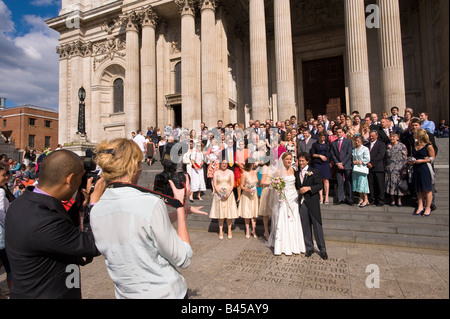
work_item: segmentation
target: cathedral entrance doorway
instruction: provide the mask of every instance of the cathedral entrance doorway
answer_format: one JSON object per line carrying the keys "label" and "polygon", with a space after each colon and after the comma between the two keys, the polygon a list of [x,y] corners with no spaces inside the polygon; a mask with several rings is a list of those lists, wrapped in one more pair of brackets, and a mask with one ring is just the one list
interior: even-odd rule
{"label": "cathedral entrance doorway", "polygon": [[303,62],[303,74],[305,119],[309,119],[312,115],[315,119],[320,114],[327,114],[330,119],[335,119],[337,115],[346,112],[345,81],[344,60],[342,56],[328,58]]}
{"label": "cathedral entrance doorway", "polygon": [[180,104],[176,104],[178,105],[173,105],[174,117],[174,127],[178,127],[176,126],[182,127],[182,105]]}

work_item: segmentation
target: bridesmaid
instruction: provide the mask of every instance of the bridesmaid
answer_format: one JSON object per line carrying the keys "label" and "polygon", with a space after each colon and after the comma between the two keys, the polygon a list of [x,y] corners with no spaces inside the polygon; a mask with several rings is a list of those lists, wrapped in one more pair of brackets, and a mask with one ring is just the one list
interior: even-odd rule
{"label": "bridesmaid", "polygon": [[272,210],[269,201],[272,199],[270,186],[271,184],[271,180],[273,176],[272,172],[272,168],[270,166],[270,161],[261,168],[262,176],[260,183],[262,190],[259,205],[259,211],[258,215],[263,217],[264,231],[265,229],[264,236],[268,241],[269,237],[269,225],[268,221],[272,214]]}
{"label": "bridesmaid", "polygon": [[232,219],[238,218],[239,216],[233,191],[234,183],[234,173],[230,170],[228,170],[228,163],[225,159],[220,164],[220,169],[213,174],[213,200],[209,218],[219,220],[219,239],[223,241],[223,230],[224,220],[227,219],[228,233],[228,239],[232,239],[232,233],[231,229],[232,225]]}
{"label": "bridesmaid", "polygon": [[259,207],[257,190],[256,188],[259,181],[256,170],[254,169],[256,165],[252,163],[247,159],[244,167],[244,171],[241,177],[241,188],[243,192],[241,196],[241,200],[239,206],[239,216],[245,219],[246,233],[246,238],[249,239],[250,237],[250,232],[249,225],[251,219],[252,225],[252,234],[254,238],[257,238],[256,231],[256,218],[258,217]]}

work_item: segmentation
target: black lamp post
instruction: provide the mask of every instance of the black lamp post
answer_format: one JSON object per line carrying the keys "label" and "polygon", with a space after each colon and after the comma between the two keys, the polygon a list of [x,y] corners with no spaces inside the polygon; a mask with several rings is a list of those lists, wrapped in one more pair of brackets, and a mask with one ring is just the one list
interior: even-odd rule
{"label": "black lamp post", "polygon": [[85,103],[84,101],[86,97],[86,92],[82,85],[78,92],[79,104],[79,108],[78,125],[78,129],[77,134],[84,136],[86,135],[85,126]]}

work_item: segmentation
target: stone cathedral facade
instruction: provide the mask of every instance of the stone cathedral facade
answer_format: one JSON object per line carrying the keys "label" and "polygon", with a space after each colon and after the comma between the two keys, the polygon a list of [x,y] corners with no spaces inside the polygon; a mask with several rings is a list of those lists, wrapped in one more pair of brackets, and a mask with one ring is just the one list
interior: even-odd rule
{"label": "stone cathedral facade", "polygon": [[82,85],[86,91],[86,130],[89,141],[94,143],[117,137],[130,137],[131,132],[153,126],[164,128],[168,123],[198,130],[201,121],[209,127],[214,127],[219,118],[226,123],[248,123],[249,119],[285,120],[295,114],[299,120],[325,113],[334,118],[338,113],[357,110],[361,113],[388,111],[394,106],[399,107],[401,114],[407,106],[417,111],[429,111],[432,121],[449,120],[448,24],[449,0],[145,0],[63,0],[60,15],[47,21],[48,25],[60,33],[60,44],[57,49],[60,57],[59,135],[61,144],[77,140],[78,101],[77,92]]}

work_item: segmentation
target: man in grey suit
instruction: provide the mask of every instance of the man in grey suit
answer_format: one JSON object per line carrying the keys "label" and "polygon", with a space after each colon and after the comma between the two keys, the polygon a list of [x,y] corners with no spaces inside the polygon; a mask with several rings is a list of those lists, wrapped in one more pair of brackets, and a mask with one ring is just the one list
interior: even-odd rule
{"label": "man in grey suit", "polygon": [[337,205],[345,203],[352,206],[353,205],[352,194],[352,175],[351,177],[352,169],[352,142],[348,139],[344,137],[344,130],[340,127],[336,129],[337,133],[338,139],[332,143],[330,151],[331,155],[336,167],[336,176],[338,187],[338,194]]}
{"label": "man in grey suit", "polygon": [[311,133],[309,129],[303,129],[302,132],[302,134],[304,138],[304,140],[298,142],[297,153],[297,158],[299,158],[299,156],[301,153],[305,153],[305,152],[309,154],[313,144],[317,142],[317,140],[311,138]]}

